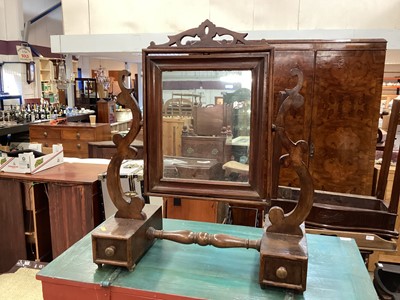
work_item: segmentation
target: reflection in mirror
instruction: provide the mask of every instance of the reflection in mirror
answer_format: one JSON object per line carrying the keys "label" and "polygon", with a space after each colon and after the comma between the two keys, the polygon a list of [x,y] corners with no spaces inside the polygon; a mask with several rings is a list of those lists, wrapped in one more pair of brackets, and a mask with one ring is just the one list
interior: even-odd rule
{"label": "reflection in mirror", "polygon": [[250,70],[209,71],[192,70],[194,71],[162,71],[162,94],[163,120],[162,124],[163,146],[163,177],[171,178],[242,182],[248,183],[249,165],[250,127],[252,73]]}

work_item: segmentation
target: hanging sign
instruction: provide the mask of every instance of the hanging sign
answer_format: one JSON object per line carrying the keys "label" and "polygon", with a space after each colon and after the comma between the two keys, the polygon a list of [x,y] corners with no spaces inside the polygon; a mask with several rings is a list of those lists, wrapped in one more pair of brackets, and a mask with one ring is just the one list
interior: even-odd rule
{"label": "hanging sign", "polygon": [[17,52],[18,57],[20,62],[23,62],[28,63],[32,61],[33,60],[32,55],[32,53],[30,47],[24,46],[16,46]]}

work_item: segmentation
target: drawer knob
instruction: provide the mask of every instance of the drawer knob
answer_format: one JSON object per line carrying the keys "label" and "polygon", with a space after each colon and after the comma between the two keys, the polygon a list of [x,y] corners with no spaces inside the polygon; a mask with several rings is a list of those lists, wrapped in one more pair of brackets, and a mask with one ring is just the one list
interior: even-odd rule
{"label": "drawer knob", "polygon": [[47,134],[49,133],[45,132],[43,133],[44,137],[47,137],[49,135]]}
{"label": "drawer knob", "polygon": [[110,246],[105,249],[105,254],[107,257],[111,257],[114,256],[116,248],[114,247],[116,246]]}
{"label": "drawer knob", "polygon": [[79,140],[80,137],[80,135],[79,131],[76,135],[76,136]]}
{"label": "drawer knob", "polygon": [[276,276],[281,279],[285,279],[286,278],[288,274],[287,275],[287,271],[285,267],[282,266],[280,267],[276,270]]}
{"label": "drawer knob", "polygon": [[77,148],[80,149],[81,149],[81,144],[77,144]]}
{"label": "drawer knob", "polygon": [[44,144],[45,147],[49,147],[49,144],[47,143]]}

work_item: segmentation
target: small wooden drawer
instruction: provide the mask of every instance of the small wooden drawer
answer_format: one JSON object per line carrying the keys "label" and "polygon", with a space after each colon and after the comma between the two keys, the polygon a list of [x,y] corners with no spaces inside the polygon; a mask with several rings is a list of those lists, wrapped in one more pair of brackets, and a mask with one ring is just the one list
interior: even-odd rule
{"label": "small wooden drawer", "polygon": [[36,139],[30,142],[37,143],[43,144],[41,145],[44,147],[52,147],[53,144],[60,144],[60,140],[58,139]]}
{"label": "small wooden drawer", "polygon": [[51,127],[45,128],[41,127],[35,128],[35,126],[31,126],[30,129],[30,138],[35,140],[40,139],[59,139],[60,137],[60,130],[59,130],[55,128],[49,128]]}
{"label": "small wooden drawer", "polygon": [[95,132],[96,131],[88,129],[71,128],[67,129],[63,129],[61,132],[61,138],[67,140],[82,140],[86,141],[90,140],[91,141],[95,140]]}
{"label": "small wooden drawer", "polygon": [[82,157],[83,154],[85,156],[83,157],[88,157],[88,146],[87,142],[81,141],[83,142],[77,141],[75,142],[69,142],[63,143],[63,147],[65,156],[73,156]]}

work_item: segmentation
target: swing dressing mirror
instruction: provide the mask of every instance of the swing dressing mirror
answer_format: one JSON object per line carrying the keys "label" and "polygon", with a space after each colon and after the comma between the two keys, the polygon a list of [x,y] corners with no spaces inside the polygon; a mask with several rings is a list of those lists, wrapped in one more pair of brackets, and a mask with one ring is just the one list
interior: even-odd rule
{"label": "swing dressing mirror", "polygon": [[170,44],[152,45],[143,51],[143,57],[145,89],[144,93],[145,105],[144,126],[147,148],[145,162],[147,193],[151,195],[167,195],[224,199],[263,200],[269,199],[271,187],[271,147],[272,107],[271,100],[272,48],[262,41],[251,42],[234,36],[232,41],[214,41],[210,24],[203,24],[204,33],[202,39],[186,48],[179,43],[184,36],[170,37]]}

